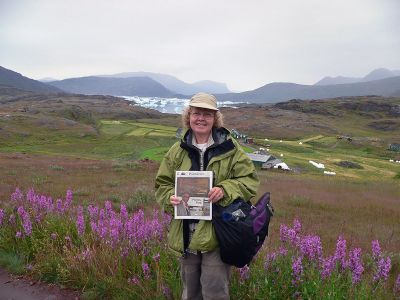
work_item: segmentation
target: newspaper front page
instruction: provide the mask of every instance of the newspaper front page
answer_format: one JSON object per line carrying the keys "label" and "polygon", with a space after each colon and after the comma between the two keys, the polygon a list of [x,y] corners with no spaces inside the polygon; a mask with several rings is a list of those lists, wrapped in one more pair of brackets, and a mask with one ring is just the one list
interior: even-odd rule
{"label": "newspaper front page", "polygon": [[176,171],[175,184],[175,195],[181,200],[180,204],[175,206],[174,210],[174,215],[175,219],[187,219],[212,220],[212,203],[209,202],[208,193],[212,187],[213,179],[213,171]]}

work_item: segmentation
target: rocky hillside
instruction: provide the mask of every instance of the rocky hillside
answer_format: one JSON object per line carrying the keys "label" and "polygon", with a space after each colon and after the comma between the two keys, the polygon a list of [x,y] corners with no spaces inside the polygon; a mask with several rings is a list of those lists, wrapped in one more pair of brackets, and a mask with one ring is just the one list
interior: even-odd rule
{"label": "rocky hillside", "polygon": [[21,89],[29,91],[40,92],[60,92],[61,90],[57,88],[35,80],[31,79],[11,70],[5,68],[0,66],[0,85],[12,87]]}

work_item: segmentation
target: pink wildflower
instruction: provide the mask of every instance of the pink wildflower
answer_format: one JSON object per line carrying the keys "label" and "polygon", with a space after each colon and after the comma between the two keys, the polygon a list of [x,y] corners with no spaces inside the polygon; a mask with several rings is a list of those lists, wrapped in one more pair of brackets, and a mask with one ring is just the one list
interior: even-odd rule
{"label": "pink wildflower", "polygon": [[377,261],[381,256],[381,248],[378,240],[373,240],[371,244],[372,244],[372,251],[373,259]]}
{"label": "pink wildflower", "polygon": [[240,279],[239,277],[240,284],[242,284],[247,280],[250,278],[250,269],[246,264],[245,266],[239,269]]}
{"label": "pink wildflower", "polygon": [[152,257],[155,262],[159,262],[160,260],[160,253],[158,253]]}
{"label": "pink wildflower", "polygon": [[361,250],[360,248],[356,248],[349,252],[349,260],[347,264],[349,267],[352,273],[352,283],[355,284],[361,281],[361,274],[363,273],[364,269],[361,259]]}
{"label": "pink wildflower", "polygon": [[378,262],[377,263],[377,269],[373,277],[373,281],[380,281],[378,280],[386,281],[388,277],[389,272],[391,268],[391,261],[390,257],[387,257],[386,260],[384,258],[380,258]]}
{"label": "pink wildflower", "polygon": [[83,212],[83,208],[82,206],[78,206],[78,214],[77,218],[76,223],[77,230],[79,235],[82,235],[84,233],[85,229],[85,225]]}
{"label": "pink wildflower", "polygon": [[128,279],[128,283],[135,285],[139,285],[140,281],[139,280],[136,276],[132,276],[134,277]]}
{"label": "pink wildflower", "polygon": [[397,277],[396,281],[394,285],[394,292],[395,294],[399,293],[400,295],[400,273]]}
{"label": "pink wildflower", "polygon": [[293,228],[298,235],[301,231],[302,226],[299,220],[296,218],[295,220],[294,218],[293,224]]}
{"label": "pink wildflower", "polygon": [[334,256],[335,261],[340,263],[341,268],[343,271],[346,267],[346,240],[341,236],[340,235],[337,241],[336,248]]}
{"label": "pink wildflower", "polygon": [[150,269],[149,265],[145,262],[142,263],[142,267],[143,273],[145,278],[148,279],[150,278]]}
{"label": "pink wildflower", "polygon": [[2,225],[5,214],[3,209],[0,209],[0,227]]}
{"label": "pink wildflower", "polygon": [[292,274],[293,278],[292,283],[294,285],[298,285],[301,281],[301,277],[303,273],[302,258],[300,255],[299,257],[295,258],[293,258],[292,265]]}
{"label": "pink wildflower", "polygon": [[321,270],[321,274],[322,278],[328,278],[331,274],[335,267],[335,263],[336,263],[334,256],[329,256],[329,257],[322,259],[321,265],[322,269]]}
{"label": "pink wildflower", "polygon": [[66,196],[64,204],[64,209],[67,210],[68,210],[72,203],[73,198],[73,194],[71,189],[68,189],[66,193]]}
{"label": "pink wildflower", "polygon": [[11,196],[11,200],[15,202],[18,202],[22,200],[23,198],[23,194],[19,188],[17,187],[15,191]]}

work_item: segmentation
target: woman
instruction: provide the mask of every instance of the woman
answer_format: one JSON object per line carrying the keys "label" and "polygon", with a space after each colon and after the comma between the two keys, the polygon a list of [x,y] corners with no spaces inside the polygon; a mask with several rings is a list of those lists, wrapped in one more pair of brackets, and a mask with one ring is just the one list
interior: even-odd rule
{"label": "woman", "polygon": [[[191,98],[188,108],[184,110],[182,117],[184,126],[188,128],[182,140],[173,145],[163,159],[156,178],[156,199],[165,211],[173,215],[173,207],[179,204],[180,200],[174,195],[175,171],[200,170],[214,171],[214,186],[210,191],[208,195],[210,202],[225,206],[238,198],[248,200],[255,196],[259,183],[253,164],[236,141],[232,139],[228,130],[223,127],[222,115],[217,108],[217,100],[213,95],[198,93]],[[180,260],[183,289],[182,299],[229,299],[229,280],[230,266],[223,263],[220,258],[217,239],[211,221],[201,220],[197,223],[186,220],[173,219],[171,222],[168,237],[169,248],[175,253],[181,256]]]}

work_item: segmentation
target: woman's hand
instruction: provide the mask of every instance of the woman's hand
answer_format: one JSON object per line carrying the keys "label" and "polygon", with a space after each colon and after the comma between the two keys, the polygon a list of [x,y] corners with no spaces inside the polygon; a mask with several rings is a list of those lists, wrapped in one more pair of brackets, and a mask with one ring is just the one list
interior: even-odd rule
{"label": "woman's hand", "polygon": [[210,191],[208,195],[209,199],[210,202],[215,203],[222,199],[224,196],[224,192],[223,188],[219,187],[213,187]]}
{"label": "woman's hand", "polygon": [[173,194],[170,198],[170,203],[175,206],[180,204],[181,200],[179,200],[179,198],[174,195]]}

